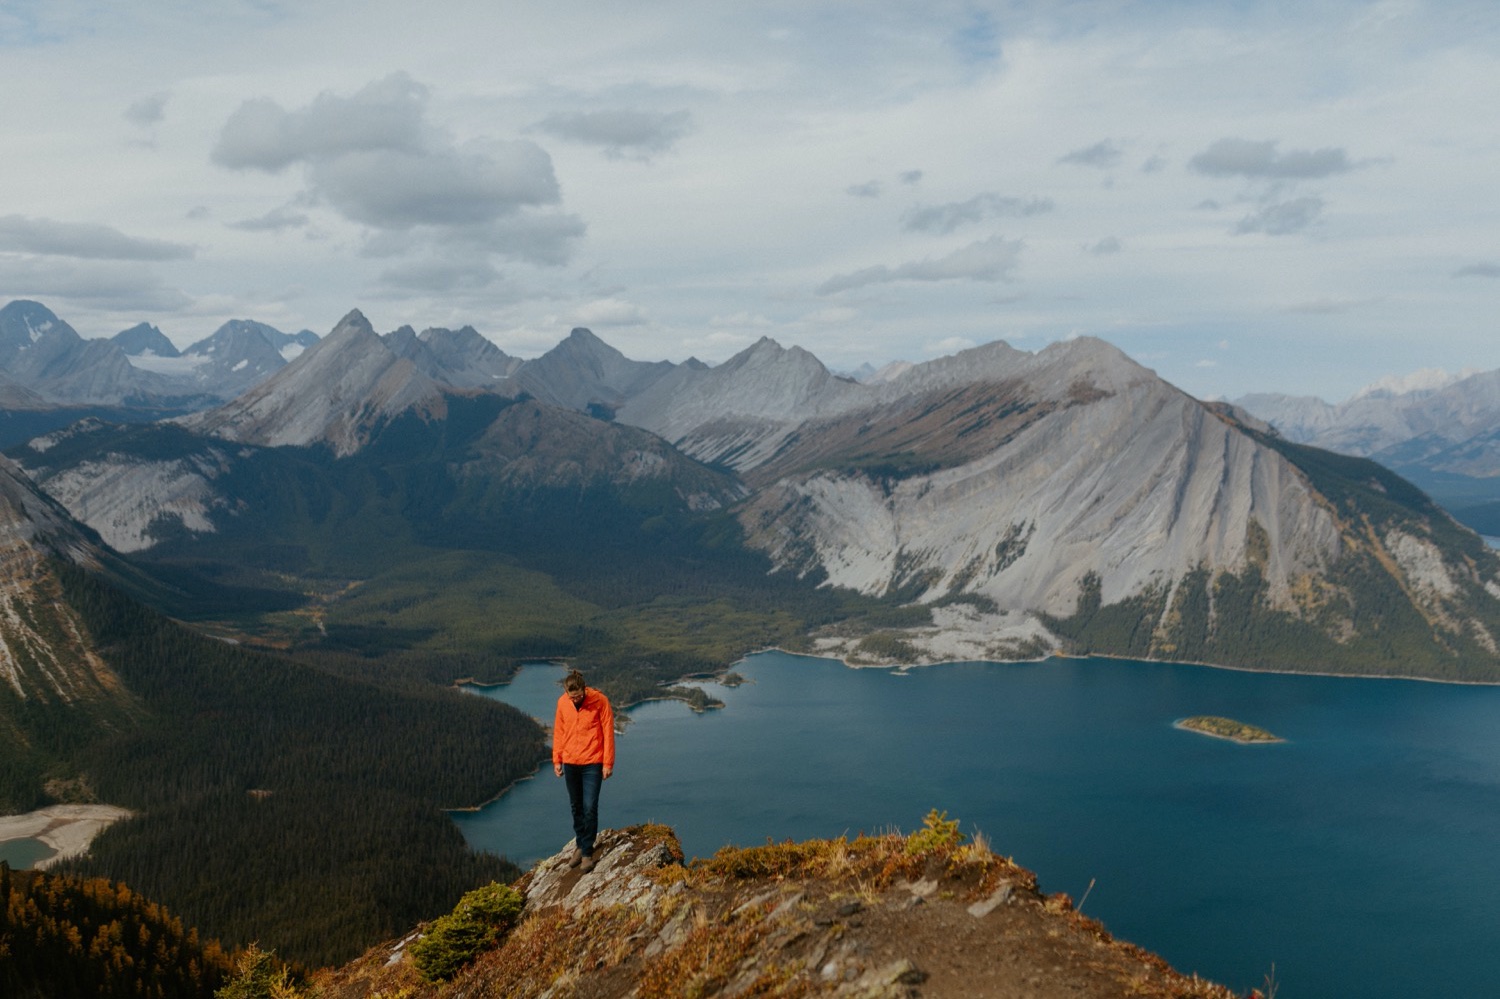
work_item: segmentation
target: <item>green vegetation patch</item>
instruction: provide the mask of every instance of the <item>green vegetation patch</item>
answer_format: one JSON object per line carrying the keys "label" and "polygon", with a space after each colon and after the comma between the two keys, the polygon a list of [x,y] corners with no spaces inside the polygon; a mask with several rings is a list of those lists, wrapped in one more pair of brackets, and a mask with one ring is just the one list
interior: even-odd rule
{"label": "green vegetation patch", "polygon": [[1276,743],[1286,741],[1262,728],[1232,719],[1218,716],[1194,716],[1176,721],[1175,726],[1182,729],[1246,744],[1261,743]]}
{"label": "green vegetation patch", "polygon": [[452,978],[459,968],[470,962],[482,951],[491,947],[518,922],[524,903],[524,897],[515,888],[495,883],[465,893],[451,913],[440,917],[429,926],[422,938],[411,946],[411,955],[416,967],[428,981],[442,981]]}

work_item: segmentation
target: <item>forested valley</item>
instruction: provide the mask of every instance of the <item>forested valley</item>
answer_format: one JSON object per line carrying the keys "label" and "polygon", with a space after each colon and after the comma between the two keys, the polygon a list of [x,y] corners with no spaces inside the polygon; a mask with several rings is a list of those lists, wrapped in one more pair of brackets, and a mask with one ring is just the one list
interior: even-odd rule
{"label": "forested valley", "polygon": [[81,569],[63,567],[64,589],[110,664],[139,700],[145,715],[132,727],[102,733],[78,749],[73,761],[98,798],[138,812],[99,835],[86,858],[59,866],[65,874],[116,879],[169,908],[188,924],[232,947],[258,941],[286,958],[317,966],[345,959],[375,941],[448,909],[465,889],[518,873],[506,860],[471,852],[443,809],[478,805],[535,768],[546,752],[538,724],[511,708],[432,684],[396,683],[339,675],[290,658],[246,649],[197,634],[118,593]]}

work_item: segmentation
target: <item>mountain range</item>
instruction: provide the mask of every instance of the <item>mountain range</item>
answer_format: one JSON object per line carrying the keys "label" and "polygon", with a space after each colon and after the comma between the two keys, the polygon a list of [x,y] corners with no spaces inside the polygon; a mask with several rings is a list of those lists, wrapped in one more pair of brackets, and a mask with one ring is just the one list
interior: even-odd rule
{"label": "mountain range", "polygon": [[470,853],[442,808],[479,804],[536,767],[545,737],[529,718],[451,689],[459,677],[498,683],[528,659],[574,660],[620,705],[666,696],[709,707],[708,695],[675,680],[724,669],[744,653],[771,645],[878,665],[1095,653],[1271,669],[1495,681],[1500,675],[1500,557],[1409,482],[1379,463],[1297,443],[1235,406],[1197,402],[1103,341],[1081,338],[1027,353],[1000,342],[857,379],[829,371],[811,352],[762,339],[720,365],[634,361],[582,328],[536,360],[512,359],[470,328],[378,333],[358,310],[307,345],[278,343],[255,324],[228,324],[197,356],[275,368],[229,399],[119,395],[111,405],[48,402],[49,385],[83,385],[123,357],[176,363],[150,327],[90,348],[34,302],[5,307],[0,414],[69,417],[8,447],[0,461],[0,717],[0,808],[101,799],[141,813],[101,834],[82,873],[126,879],[228,944],[271,940],[297,961],[335,963],[452,905],[452,893],[505,865]]}
{"label": "mountain range", "polygon": [[[825,630],[815,648],[856,659],[920,661],[1091,651],[1253,666],[1480,678],[1498,674],[1500,562],[1419,491],[1376,464],[1298,446],[1232,407],[1201,404],[1101,340],[1079,337],[1030,354],[997,342],[862,382],[832,373],[809,352],[763,339],[721,365],[632,361],[583,328],[535,361],[515,362],[470,329],[378,334],[356,310],[313,346],[233,400],[131,432],[97,420],[39,437],[11,452],[37,484],[116,550],[148,558],[209,559],[254,558],[249,542],[307,537],[311,508],[369,509],[368,490],[330,502],[331,482],[355,468],[401,498],[381,515],[401,520],[421,545],[508,551],[620,544],[654,523],[651,543],[680,545],[711,516],[731,519],[738,546],[764,560],[772,575],[913,609],[913,626],[854,634]],[[422,472],[392,473],[422,454]]]}
{"label": "mountain range", "polygon": [[1238,398],[1234,404],[1274,427],[1285,439],[1377,461],[1419,484],[1463,521],[1488,534],[1500,533],[1500,371],[1484,371],[1444,377],[1438,372],[1422,373],[1391,385],[1377,384],[1336,405],[1315,397],[1261,393]]}

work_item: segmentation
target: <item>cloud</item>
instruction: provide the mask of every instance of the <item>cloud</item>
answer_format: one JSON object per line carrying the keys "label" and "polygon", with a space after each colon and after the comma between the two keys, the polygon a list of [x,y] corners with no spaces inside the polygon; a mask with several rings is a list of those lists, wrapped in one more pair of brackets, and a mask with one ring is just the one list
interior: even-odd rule
{"label": "cloud", "polygon": [[561,265],[569,260],[575,244],[586,232],[586,224],[576,216],[553,212],[543,213],[524,212],[506,216],[489,222],[465,226],[431,227],[424,226],[406,230],[377,230],[362,244],[361,255],[367,258],[392,258],[411,253],[415,247],[427,246],[447,256],[480,256],[497,255],[541,265]]}
{"label": "cloud", "polygon": [[691,114],[685,110],[664,113],[621,109],[587,112],[555,113],[533,125],[532,129],[570,141],[603,147],[606,156],[617,159],[626,157],[646,159],[653,154],[670,150],[676,142],[690,133],[693,128]]}
{"label": "cloud", "polygon": [[210,156],[216,164],[236,169],[258,169],[274,173],[300,161],[319,160],[351,153],[377,150],[419,152],[424,148],[423,121],[429,90],[404,73],[396,73],[368,85],[347,99],[324,92],[303,110],[288,112],[268,97],[246,101],[228,119]]}
{"label": "cloud", "polygon": [[1189,166],[1197,172],[1212,176],[1241,176],[1254,179],[1289,180],[1316,179],[1347,172],[1355,168],[1344,149],[1331,147],[1315,150],[1296,150],[1281,154],[1276,152],[1277,143],[1273,140],[1257,141],[1224,137],[1189,160]]}
{"label": "cloud", "polygon": [[265,231],[276,231],[304,226],[309,222],[309,217],[286,206],[281,206],[260,217],[225,224],[229,228],[244,231],[256,232]]}
{"label": "cloud", "polygon": [[1306,196],[1268,205],[1241,220],[1233,230],[1235,234],[1263,233],[1269,235],[1286,235],[1301,231],[1313,223],[1320,215],[1325,203],[1322,198],[1315,196]]}
{"label": "cloud", "polygon": [[1108,236],[1085,248],[1087,252],[1093,255],[1099,256],[1115,254],[1122,251],[1122,244],[1118,237]]}
{"label": "cloud", "polygon": [[576,325],[588,327],[596,325],[607,326],[625,326],[640,325],[647,322],[647,317],[644,311],[639,305],[616,298],[606,298],[590,302],[582,306],[574,313]]}
{"label": "cloud", "polygon": [[1454,278],[1469,277],[1500,278],[1500,265],[1493,262],[1482,262],[1459,268],[1452,273]]}
{"label": "cloud", "polygon": [[388,269],[380,275],[380,283],[384,289],[400,289],[417,292],[450,294],[457,292],[486,290],[502,280],[504,276],[484,259],[472,259],[460,260],[428,260],[399,264]]}
{"label": "cloud", "polygon": [[977,346],[975,341],[966,337],[955,336],[924,344],[923,348],[925,353],[941,356],[949,356]]}
{"label": "cloud", "polygon": [[882,186],[879,181],[872,180],[862,184],[852,185],[846,188],[846,193],[852,196],[867,198],[878,198],[882,192]]}
{"label": "cloud", "polygon": [[10,214],[0,218],[0,251],[6,251],[87,259],[153,261],[188,259],[194,256],[194,248],[189,245],[127,236],[114,228],[102,225],[62,222]]}
{"label": "cloud", "polygon": [[349,219],[377,227],[402,229],[417,225],[462,225],[495,219],[522,206],[553,204],[561,199],[549,155],[530,141],[503,142],[490,154],[465,154],[452,149],[434,153],[399,150],[362,150],[317,161],[310,172],[313,190]]}
{"label": "cloud", "polygon": [[912,169],[898,173],[898,179],[902,184],[910,186],[918,183],[923,179],[924,173],[921,169]]}
{"label": "cloud", "polygon": [[912,209],[906,213],[904,226],[907,231],[918,231],[950,233],[960,225],[981,222],[988,218],[1004,217],[1026,217],[1051,211],[1055,205],[1050,199],[1033,197],[1028,199],[1001,196],[994,193],[982,193],[966,201]]}
{"label": "cloud", "polygon": [[1057,163],[1085,166],[1102,169],[1107,169],[1118,165],[1125,152],[1111,140],[1107,139],[1088,147],[1070,152],[1059,158]]}
{"label": "cloud", "polygon": [[850,274],[835,276],[818,287],[816,294],[829,295],[870,285],[903,281],[931,282],[962,279],[991,282],[1008,280],[1019,262],[1021,241],[995,236],[971,244],[940,258],[904,263],[893,268],[883,265],[867,268]]}
{"label": "cloud", "polygon": [[[345,98],[324,92],[303,109],[289,111],[265,97],[245,102],[227,120],[211,155],[215,163],[233,169],[277,173],[295,165],[303,169],[306,186],[300,203],[325,203],[347,220],[378,230],[366,246],[366,256],[418,255],[447,260],[457,248],[548,265],[565,264],[586,227],[579,218],[549,210],[562,200],[550,155],[528,139],[475,141],[460,147],[425,123],[429,89],[403,73],[394,73]],[[413,262],[410,273],[394,270],[396,278],[439,287],[444,281],[471,282],[484,275],[483,268],[455,269]],[[290,211],[236,224],[238,228],[273,228],[296,223]]]}
{"label": "cloud", "polygon": [[1348,312],[1375,302],[1376,298],[1348,299],[1324,298],[1294,303],[1284,306],[1280,311],[1293,314],[1318,315],[1330,315]]}
{"label": "cloud", "polygon": [[178,289],[165,286],[152,268],[139,261],[91,260],[48,260],[0,255],[0,286],[4,286],[12,296],[42,299],[61,299],[84,306],[140,313],[179,311],[191,304],[191,299]]}
{"label": "cloud", "polygon": [[123,114],[126,120],[143,127],[147,127],[160,122],[164,117],[164,109],[169,97],[168,93],[162,92],[138,100],[129,105]]}

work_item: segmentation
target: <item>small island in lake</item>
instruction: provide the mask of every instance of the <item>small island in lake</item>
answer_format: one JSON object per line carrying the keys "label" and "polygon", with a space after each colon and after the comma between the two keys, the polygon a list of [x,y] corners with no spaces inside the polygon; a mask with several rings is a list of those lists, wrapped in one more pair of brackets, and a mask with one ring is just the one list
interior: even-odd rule
{"label": "small island in lake", "polygon": [[1242,743],[1278,743],[1284,740],[1261,728],[1231,719],[1217,716],[1196,716],[1177,720],[1175,727],[1214,737],[1227,739]]}

